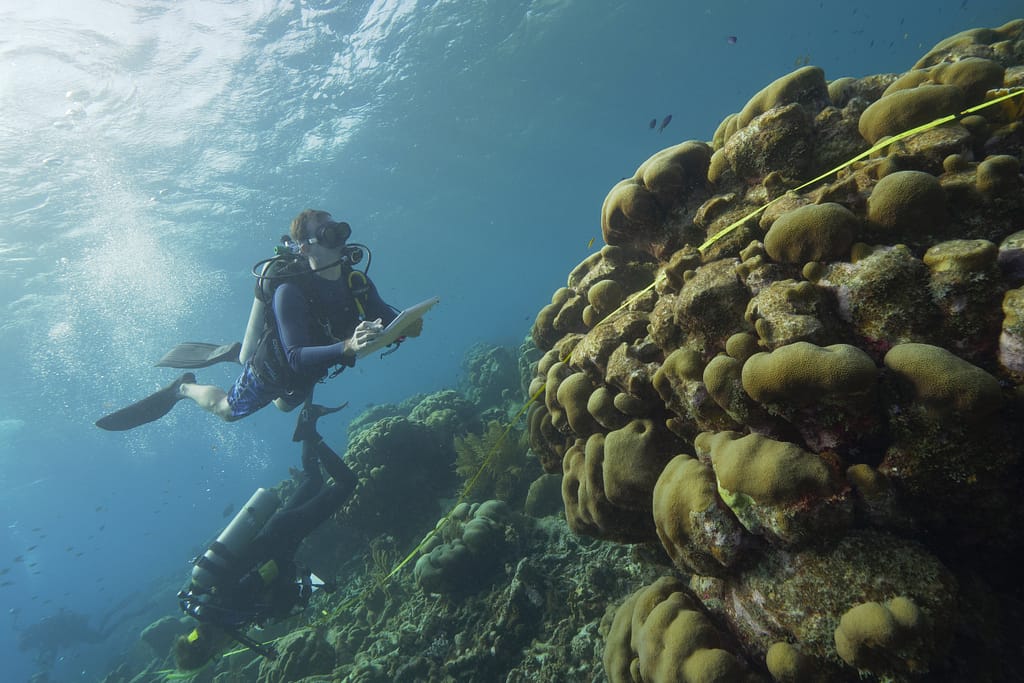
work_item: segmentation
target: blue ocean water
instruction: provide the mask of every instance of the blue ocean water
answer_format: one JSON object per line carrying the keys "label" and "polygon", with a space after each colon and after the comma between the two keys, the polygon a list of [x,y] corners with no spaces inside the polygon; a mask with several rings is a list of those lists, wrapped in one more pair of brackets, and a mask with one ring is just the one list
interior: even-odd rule
{"label": "blue ocean water", "polygon": [[[129,433],[105,433],[93,426],[94,419],[167,383],[176,372],[150,367],[171,345],[184,340],[227,342],[241,338],[251,299],[251,264],[267,256],[298,210],[320,207],[351,223],[355,239],[373,249],[372,276],[386,300],[400,307],[437,295],[442,303],[427,316],[424,334],[385,359],[369,358],[317,391],[320,403],[351,401],[348,411],[320,431],[340,450],[348,420],[366,406],[456,385],[464,351],[476,342],[518,345],[568,271],[600,244],[600,206],[609,188],[657,150],[687,139],[710,139],[719,121],[769,82],[807,62],[823,67],[829,79],[906,70],[937,41],[966,28],[997,26],[1019,14],[1018,2],[825,2],[541,0],[211,1],[7,0],[0,10],[0,303],[5,316],[0,326],[0,572],[0,657],[13,681],[27,680],[39,667],[18,645],[18,633],[63,608],[115,626],[103,643],[63,646],[51,666],[54,681],[98,680],[147,623],[176,609],[164,585],[185,577],[189,559],[221,524],[226,506],[241,504],[257,486],[276,484],[299,459],[288,437],[294,420],[269,408],[237,424],[224,425],[190,405],[181,405],[164,420]],[[235,368],[200,370],[199,379],[227,386]],[[648,124],[673,115],[661,133]]]}

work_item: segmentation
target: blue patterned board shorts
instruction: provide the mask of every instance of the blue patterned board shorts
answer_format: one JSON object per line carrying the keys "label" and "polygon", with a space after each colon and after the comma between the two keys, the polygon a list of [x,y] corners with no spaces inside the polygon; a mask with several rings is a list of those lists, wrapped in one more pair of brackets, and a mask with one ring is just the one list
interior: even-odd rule
{"label": "blue patterned board shorts", "polygon": [[282,398],[292,406],[296,406],[303,402],[305,397],[297,392],[289,392],[280,388],[266,384],[257,376],[250,362],[246,362],[240,375],[228,392],[228,402],[231,407],[232,418],[239,419],[256,412],[270,403],[277,398]]}

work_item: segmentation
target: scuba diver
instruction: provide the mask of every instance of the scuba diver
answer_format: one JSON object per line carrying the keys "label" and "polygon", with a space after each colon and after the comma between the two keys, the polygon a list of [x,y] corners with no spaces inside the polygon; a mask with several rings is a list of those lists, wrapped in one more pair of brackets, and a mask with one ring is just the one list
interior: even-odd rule
{"label": "scuba diver", "polygon": [[[228,422],[250,415],[273,401],[278,408],[287,412],[302,404],[316,383],[354,365],[357,357],[368,351],[400,312],[383,301],[366,272],[354,268],[370,250],[361,244],[347,244],[352,231],[348,223],[334,221],[328,212],[306,209],[294,218],[277,256],[253,266],[258,284],[243,343],[218,346],[192,342],[178,345],[156,365],[192,369],[227,361],[243,363],[241,374],[227,393],[217,386],[197,384],[194,373],[186,372],[156,393],[98,420],[95,425],[110,431],[123,431],[160,419],[185,397]],[[423,326],[419,312],[395,336],[394,343],[419,335]]]}
{"label": "scuba diver", "polygon": [[[272,660],[277,654],[272,646],[260,643],[245,634],[249,628],[285,619],[305,607],[312,593],[319,588],[329,592],[334,589],[307,569],[296,564],[294,557],[303,539],[338,510],[355,489],[357,479],[345,463],[322,439],[316,429],[317,419],[345,407],[328,408],[307,401],[299,415],[293,440],[302,442],[302,473],[299,486],[282,508],[274,491],[260,488],[206,551],[194,560],[190,581],[178,594],[182,610],[199,623],[191,633],[175,640],[174,653],[179,670],[192,670],[202,667],[233,640]],[[335,480],[325,485],[321,467]]]}

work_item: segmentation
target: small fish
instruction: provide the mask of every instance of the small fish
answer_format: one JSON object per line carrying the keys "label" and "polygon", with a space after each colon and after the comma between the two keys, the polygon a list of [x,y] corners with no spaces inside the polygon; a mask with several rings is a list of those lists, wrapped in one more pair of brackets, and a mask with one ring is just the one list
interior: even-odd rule
{"label": "small fish", "polygon": [[668,126],[672,119],[672,115],[670,114],[665,116],[657,130],[660,133]]}
{"label": "small fish", "polygon": [[657,120],[656,118],[652,118],[649,123],[649,127],[650,129],[654,129],[655,128],[657,124]]}
{"label": "small fish", "polygon": [[0,582],[0,587],[5,587],[7,586],[14,585],[15,582],[11,580],[6,580],[1,583]]}
{"label": "small fish", "polygon": [[587,244],[587,248],[589,249],[592,247],[595,240],[595,238],[593,237],[591,237]]}
{"label": "small fish", "polygon": [[25,550],[30,551],[31,551],[37,548],[39,546],[37,545],[31,545]]}
{"label": "small fish", "polygon": [[14,562],[18,562],[19,563],[23,562],[23,556],[21,555],[17,555],[13,560]]}
{"label": "small fish", "polygon": [[5,567],[1,569],[0,570],[0,576],[6,575],[10,570],[9,568]]}
{"label": "small fish", "polygon": [[101,512],[105,510],[104,506],[102,505],[100,505],[95,508],[95,512]]}
{"label": "small fish", "polygon": [[30,531],[37,532],[41,531],[41,527],[35,527]]}
{"label": "small fish", "polygon": [[733,45],[737,43],[738,39],[736,35],[731,35],[726,38],[727,45],[728,44]]}

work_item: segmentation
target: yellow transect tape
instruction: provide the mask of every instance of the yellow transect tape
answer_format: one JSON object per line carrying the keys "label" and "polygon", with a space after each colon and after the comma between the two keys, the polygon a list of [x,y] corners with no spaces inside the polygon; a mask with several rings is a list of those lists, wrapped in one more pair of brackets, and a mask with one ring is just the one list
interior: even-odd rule
{"label": "yellow transect tape", "polygon": [[[887,138],[852,158],[846,162],[787,192],[798,192],[865,158],[878,151],[906,138],[931,129],[1020,95],[1024,94],[1024,90],[1017,90],[981,104],[969,108],[957,113],[948,115],[934,120],[928,123]],[[698,249],[702,252],[721,238],[734,230],[748,220],[758,215],[785,195],[779,196],[726,227],[704,242]]]}

